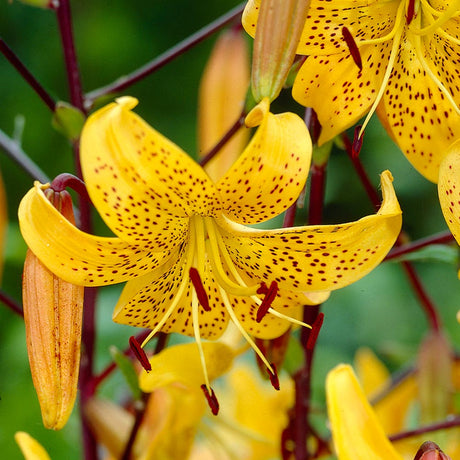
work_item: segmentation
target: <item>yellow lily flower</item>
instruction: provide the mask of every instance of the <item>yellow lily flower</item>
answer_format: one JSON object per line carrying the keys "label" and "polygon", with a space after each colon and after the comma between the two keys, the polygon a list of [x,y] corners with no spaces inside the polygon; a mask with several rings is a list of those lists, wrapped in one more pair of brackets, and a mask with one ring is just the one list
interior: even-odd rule
{"label": "yellow lily flower", "polygon": [[[307,56],[296,78],[293,89],[293,97],[302,104],[315,110],[323,129],[319,141],[320,146],[353,125],[367,113],[363,128],[376,110],[383,124],[416,169],[429,180],[437,183],[439,165],[448,146],[460,136],[460,92],[455,82],[460,71],[460,62],[457,58],[460,51],[460,1],[445,2],[436,0],[311,0],[309,12],[297,50],[298,54]],[[243,19],[243,26],[254,37],[260,0],[249,0]]]}
{"label": "yellow lily flower", "polygon": [[37,441],[26,432],[16,432],[14,437],[22,452],[24,456],[25,460],[51,460],[48,454],[38,441]]}
{"label": "yellow lily flower", "polygon": [[[115,308],[113,319],[117,322],[152,329],[151,337],[159,331],[180,333],[194,337],[200,349],[202,338],[217,339],[232,320],[266,365],[271,376],[277,373],[255,345],[250,335],[260,338],[271,338],[281,335],[292,322],[304,324],[292,318],[304,301],[303,292],[336,290],[358,280],[379,264],[392,246],[401,228],[401,212],[392,184],[391,174],[387,171],[381,175],[383,202],[378,214],[344,225],[309,226],[275,230],[258,230],[242,225],[263,222],[284,211],[296,200],[306,181],[311,158],[311,142],[304,123],[298,116],[290,113],[274,115],[269,112],[268,100],[264,100],[248,115],[247,122],[252,125],[261,124],[246,149],[226,174],[216,183],[183,151],[156,131],[131,111],[138,101],[129,97],[124,97],[94,113],[87,121],[81,136],[81,160],[84,178],[92,201],[116,237],[104,238],[86,234],[61,217],[46,199],[43,192],[49,185],[36,184],[23,199],[19,208],[21,231],[30,248],[50,270],[69,282],[90,286],[107,285],[129,280]],[[210,389],[204,365],[205,386]]]}

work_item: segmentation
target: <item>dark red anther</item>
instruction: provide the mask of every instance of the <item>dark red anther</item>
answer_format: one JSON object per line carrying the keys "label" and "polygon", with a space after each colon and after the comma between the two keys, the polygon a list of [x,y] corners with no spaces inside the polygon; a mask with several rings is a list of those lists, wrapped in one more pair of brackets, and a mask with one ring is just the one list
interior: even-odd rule
{"label": "dark red anther", "polygon": [[270,381],[272,385],[276,390],[280,390],[280,387],[279,380],[276,368],[274,364],[272,363],[270,363],[271,368],[273,369],[273,374],[271,371],[267,366],[267,372],[269,376]]}
{"label": "dark red anther", "polygon": [[415,15],[415,0],[410,0],[408,6],[406,16],[406,24],[409,25],[413,19]]}
{"label": "dark red anther", "polygon": [[343,27],[342,30],[342,34],[343,38],[347,45],[353,60],[359,69],[360,70],[362,70],[362,61],[358,46],[357,45],[354,39],[354,38],[350,32],[347,27]]}
{"label": "dark red anther", "polygon": [[202,385],[201,386],[201,390],[202,389],[213,415],[217,415],[219,411],[219,403],[213,389],[211,387],[211,393],[209,393],[209,391],[206,385],[204,384]]}
{"label": "dark red anther", "polygon": [[307,350],[313,350],[315,346],[321,327],[323,323],[324,317],[324,313],[320,312],[322,313],[319,313],[312,326],[312,328],[309,335],[306,346]]}
{"label": "dark red anther", "polygon": [[273,281],[268,289],[266,285],[263,281],[261,285],[257,291],[258,294],[265,294],[264,298],[258,309],[256,317],[256,322],[260,322],[267,313],[277,294],[279,289],[276,281]]}
{"label": "dark red anther", "polygon": [[360,153],[362,147],[363,141],[363,135],[359,136],[362,127],[363,126],[359,125],[357,127],[356,125],[354,132],[354,136],[352,146],[352,158],[354,159],[358,157]]}
{"label": "dark red anther", "polygon": [[135,356],[145,370],[148,372],[151,370],[151,365],[147,356],[145,352],[134,336],[129,337],[129,345]]}
{"label": "dark red anther", "polygon": [[74,190],[84,199],[91,203],[91,200],[88,194],[85,183],[81,179],[71,174],[67,173],[63,173],[55,177],[55,179],[51,182],[50,187],[52,189],[56,192],[62,192],[68,187]]}
{"label": "dark red anther", "polygon": [[201,305],[205,311],[211,311],[211,306],[210,308],[208,297],[204,288],[201,278],[197,269],[193,267],[189,271],[189,275],[193,285],[199,301]]}

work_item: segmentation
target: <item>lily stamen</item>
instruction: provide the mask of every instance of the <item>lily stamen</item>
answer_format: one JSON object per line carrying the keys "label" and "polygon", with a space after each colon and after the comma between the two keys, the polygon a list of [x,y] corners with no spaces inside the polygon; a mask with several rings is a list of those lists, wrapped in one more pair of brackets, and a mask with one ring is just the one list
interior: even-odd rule
{"label": "lily stamen", "polygon": [[407,8],[406,19],[406,24],[409,25],[414,17],[415,15],[415,0],[409,0],[409,3]]}
{"label": "lily stamen", "polygon": [[347,45],[353,60],[359,69],[360,70],[362,70],[362,59],[360,54],[359,49],[354,38],[351,33],[348,29],[347,27],[343,27],[342,30],[342,36]]}
{"label": "lily stamen", "polygon": [[257,312],[256,318],[256,322],[260,323],[265,315],[267,314],[272,304],[275,299],[279,289],[276,281],[273,281],[268,289],[264,282],[256,293],[261,294],[266,294],[260,305]]}
{"label": "lily stamen", "polygon": [[147,372],[151,371],[151,365],[149,360],[145,352],[134,336],[129,337],[129,343],[130,347],[134,354],[136,358],[142,366]]}
{"label": "lily stamen", "polygon": [[189,270],[189,276],[194,288],[198,298],[199,302],[205,311],[211,311],[211,308],[209,304],[209,300],[206,292],[203,285],[201,278],[197,269],[192,266]]}
{"label": "lily stamen", "polygon": [[217,415],[219,411],[219,403],[214,391],[211,387],[207,387],[204,383],[201,387],[201,388],[205,396],[213,415]]}
{"label": "lily stamen", "polygon": [[272,362],[271,365],[272,369],[271,371],[268,367],[267,370],[272,387],[279,391],[280,389],[279,379],[275,365]]}

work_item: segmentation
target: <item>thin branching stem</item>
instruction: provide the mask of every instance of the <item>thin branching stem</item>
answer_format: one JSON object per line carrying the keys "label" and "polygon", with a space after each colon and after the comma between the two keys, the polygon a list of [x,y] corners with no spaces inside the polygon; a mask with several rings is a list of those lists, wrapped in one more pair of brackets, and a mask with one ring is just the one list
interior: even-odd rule
{"label": "thin branching stem", "polygon": [[17,301],[7,294],[1,290],[0,291],[0,301],[12,311],[18,315],[22,317],[24,316],[23,310],[21,306]]}
{"label": "thin branching stem", "polygon": [[20,59],[6,43],[3,39],[0,38],[0,50],[2,53],[29,85],[49,108],[53,112],[55,111],[56,103],[54,100],[44,88],[23,63]]}
{"label": "thin branching stem", "polygon": [[102,96],[113,93],[119,92],[125,89],[161,68],[207,38],[211,35],[238,18],[241,14],[244,7],[244,2],[185,39],[130,74],[126,75],[103,87],[94,90],[86,94],[85,100],[85,104],[88,109],[91,108],[95,100]]}
{"label": "thin branching stem", "polygon": [[22,149],[18,142],[7,136],[4,132],[0,130],[0,147],[6,154],[10,158],[21,167],[21,169],[29,175],[32,179],[40,181],[41,183],[45,183],[49,182],[49,178],[31,159]]}
{"label": "thin branching stem", "polygon": [[415,429],[402,432],[389,436],[390,441],[394,442],[411,437],[419,436],[419,435],[432,432],[451,428],[455,428],[460,426],[460,416],[452,416],[443,421]]}

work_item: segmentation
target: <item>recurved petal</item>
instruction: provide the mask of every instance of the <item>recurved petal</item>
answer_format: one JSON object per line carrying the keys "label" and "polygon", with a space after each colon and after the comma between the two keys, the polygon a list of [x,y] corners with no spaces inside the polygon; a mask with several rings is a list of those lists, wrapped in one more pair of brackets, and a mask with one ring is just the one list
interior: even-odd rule
{"label": "recurved petal", "polygon": [[253,279],[263,280],[269,284],[275,279],[281,288],[306,291],[325,291],[338,289],[356,281],[365,275],[378,265],[392,247],[400,231],[402,222],[401,212],[392,183],[392,176],[388,170],[381,174],[381,185],[383,196],[383,203],[378,213],[347,224],[311,226],[272,230],[257,230],[238,225],[223,219],[219,221],[222,235],[228,250],[235,264]]}
{"label": "recurved petal", "polygon": [[460,137],[460,117],[437,85],[427,73],[417,56],[415,48],[410,40],[406,40],[400,48],[383,100],[385,115],[384,126],[391,131],[392,136],[407,158],[418,172],[433,182],[438,182],[439,166],[449,145]]}
{"label": "recurved petal", "polygon": [[444,217],[449,228],[459,245],[460,245],[460,140],[451,145],[446,153],[446,155],[440,166],[439,172],[438,193],[441,207]]}
{"label": "recurved petal", "polygon": [[217,191],[214,185],[202,168],[177,146],[157,132],[131,110],[138,102],[133,98],[123,97],[94,113],[88,120],[83,130],[81,140],[81,159],[84,178],[92,201],[107,224],[115,234],[125,241],[135,244],[142,244],[148,249],[155,251],[177,245],[182,241],[187,230],[188,217],[194,213],[205,215],[214,215],[220,207]]}
{"label": "recurved petal", "polygon": [[[150,359],[150,363],[152,368],[150,372],[143,371],[139,377],[139,385],[142,391],[147,392],[151,392],[158,388],[171,384],[178,383],[192,389],[200,386],[203,382],[202,373],[198,371],[201,367],[201,360],[197,345],[194,343],[175,345],[164,350]],[[227,371],[230,367],[235,355],[231,348],[223,343],[215,342],[206,342],[202,344],[209,379],[213,380]]]}
{"label": "recurved petal", "polygon": [[[193,337],[194,333],[192,317],[192,291],[193,287],[185,264],[185,255],[173,256],[168,263],[142,277],[131,280],[127,283],[115,308],[113,315],[113,320],[118,323],[153,329],[160,323],[173,302],[177,304],[160,330],[167,333],[176,332]],[[210,311],[205,311],[203,307],[199,305],[199,321],[201,338],[216,339],[222,335],[228,325],[228,315],[219,293],[219,289],[212,273],[209,261],[207,261],[201,278],[209,301]]]}
{"label": "recurved petal", "polygon": [[401,456],[397,453],[387,438],[364,394],[350,366],[346,365],[340,365],[329,372],[326,381],[326,389],[328,412],[331,425],[333,440],[337,455],[340,460],[372,459],[379,460],[402,460]]}
{"label": "recurved petal", "polygon": [[386,42],[378,45],[369,45],[360,47],[360,53],[363,64],[363,70],[359,69],[348,50],[337,54],[326,56],[319,55],[307,57],[295,80],[293,88],[293,96],[296,101],[305,106],[313,108],[317,114],[322,127],[321,135],[318,141],[320,145],[330,140],[352,126],[367,113],[374,101],[385,72],[391,49],[391,43]]}
{"label": "recurved petal", "polygon": [[107,238],[94,236],[81,231],[64,218],[48,201],[43,192],[47,185],[42,185],[37,182],[21,201],[18,213],[21,232],[28,246],[47,268],[64,280],[77,285],[98,286],[118,283],[143,274],[154,269],[165,261],[170,256],[170,251],[152,252],[143,250],[124,242],[117,238]]}
{"label": "recurved petal", "polygon": [[217,184],[218,189],[221,193],[224,213],[231,219],[239,223],[250,224],[262,222],[279,214],[289,207],[297,198],[303,188],[307,178],[312,154],[312,146],[309,134],[304,121],[294,113],[286,113],[274,115],[268,111],[268,103],[265,99],[248,115],[248,119],[252,120],[255,113],[260,113],[262,120],[260,125],[244,152]]}

